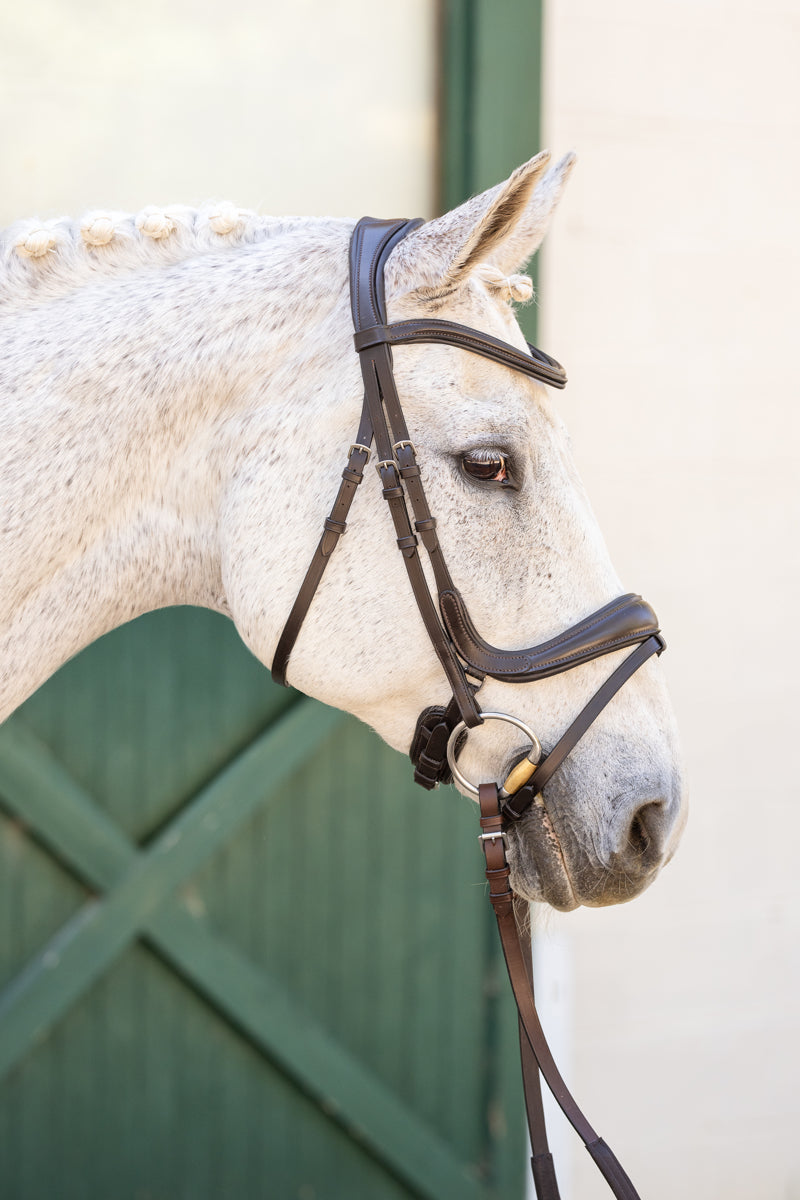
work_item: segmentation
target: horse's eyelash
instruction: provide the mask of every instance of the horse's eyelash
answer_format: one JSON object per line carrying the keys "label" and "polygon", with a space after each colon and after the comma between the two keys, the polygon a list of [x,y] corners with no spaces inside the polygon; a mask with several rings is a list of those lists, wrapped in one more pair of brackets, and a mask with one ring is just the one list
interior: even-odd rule
{"label": "horse's eyelash", "polygon": [[502,458],[508,461],[510,457],[507,452],[498,448],[482,447],[474,449],[466,450],[462,456],[478,462],[489,462],[496,458]]}
{"label": "horse's eyelash", "polygon": [[463,459],[468,458],[478,462],[489,462],[497,458],[503,458],[509,467],[513,466],[515,459],[515,455],[508,447],[488,444],[462,450],[459,457]]}

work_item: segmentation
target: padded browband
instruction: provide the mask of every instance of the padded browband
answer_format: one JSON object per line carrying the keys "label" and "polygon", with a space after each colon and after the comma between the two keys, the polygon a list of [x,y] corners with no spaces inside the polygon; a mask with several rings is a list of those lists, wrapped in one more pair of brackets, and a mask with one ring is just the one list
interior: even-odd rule
{"label": "padded browband", "polygon": [[528,342],[528,355],[509,344],[482,332],[457,323],[434,319],[414,319],[390,324],[378,324],[357,331],[354,336],[355,347],[359,352],[380,344],[398,345],[427,342],[444,342],[472,352],[509,367],[558,389],[564,389],[568,380],[562,364]]}
{"label": "padded browband", "polygon": [[471,667],[480,673],[502,681],[522,683],[549,677],[616,650],[637,644],[660,632],[659,622],[653,609],[639,595],[627,594],[618,598],[556,637],[537,646],[518,650],[502,650],[489,645],[476,631],[459,592],[454,589],[440,593],[440,607],[445,625],[459,653]]}

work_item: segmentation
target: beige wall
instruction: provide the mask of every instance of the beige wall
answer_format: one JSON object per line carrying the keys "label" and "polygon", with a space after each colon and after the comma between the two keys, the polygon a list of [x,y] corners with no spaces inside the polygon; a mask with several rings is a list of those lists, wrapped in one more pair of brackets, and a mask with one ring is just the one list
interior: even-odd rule
{"label": "beige wall", "polygon": [[[136,5],[96,0],[7,0],[0,15],[0,141],[1,150],[0,225],[22,216],[76,214],[91,206],[134,210],[148,203],[197,203],[219,197],[269,213],[428,214],[432,203],[435,124],[433,42],[436,0],[403,0],[402,5],[375,5],[366,0],[291,0],[247,0],[217,4],[202,0],[138,0]],[[390,51],[375,55],[375,38]]]}
{"label": "beige wall", "polygon": [[[658,608],[671,647],[664,660],[681,721],[690,775],[692,807],[687,834],[676,859],[649,893],[632,905],[550,920],[556,953],[551,1007],[570,1035],[575,1091],[649,1200],[796,1200],[800,1195],[798,1068],[800,1055],[798,851],[800,824],[798,677],[800,415],[797,355],[799,254],[800,24],[796,0],[728,1],[552,0],[546,6],[544,115],[547,143],[559,151],[575,147],[580,160],[544,255],[541,344],[566,363],[571,380],[563,402],[581,468],[626,587],[641,590]],[[607,1196],[583,1150],[574,1151],[572,1200]]]}

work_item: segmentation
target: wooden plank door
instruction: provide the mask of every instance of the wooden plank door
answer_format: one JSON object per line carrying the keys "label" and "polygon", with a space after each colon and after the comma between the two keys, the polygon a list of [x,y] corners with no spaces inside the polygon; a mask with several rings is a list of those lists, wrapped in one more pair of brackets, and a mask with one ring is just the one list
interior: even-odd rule
{"label": "wooden plank door", "polygon": [[0,1192],[5,1200],[228,1200],[428,1197],[437,1200],[521,1195],[524,1156],[515,1031],[484,892],[474,806],[449,789],[429,795],[412,785],[409,764],[353,719],[275,686],[239,641],[229,621],[199,610],[179,609],[149,615],[103,639],[69,664],[0,729]]}

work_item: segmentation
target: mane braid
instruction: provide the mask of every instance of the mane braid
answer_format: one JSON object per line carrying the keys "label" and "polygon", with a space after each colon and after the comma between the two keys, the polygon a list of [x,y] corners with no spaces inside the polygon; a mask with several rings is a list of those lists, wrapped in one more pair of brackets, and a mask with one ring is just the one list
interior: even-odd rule
{"label": "mane braid", "polygon": [[0,312],[44,303],[62,297],[88,283],[147,267],[169,266],[199,255],[261,242],[297,226],[307,218],[279,218],[260,215],[227,202],[211,202],[197,209],[181,206],[148,206],[136,215],[112,211],[91,211],[79,220],[63,217],[43,221],[35,219],[20,220],[0,232]]}
{"label": "mane braid", "polygon": [[506,275],[492,264],[488,263],[478,263],[474,269],[473,274],[485,284],[490,292],[501,297],[509,303],[516,302],[525,303],[533,298],[533,284],[530,276],[519,274]]}

